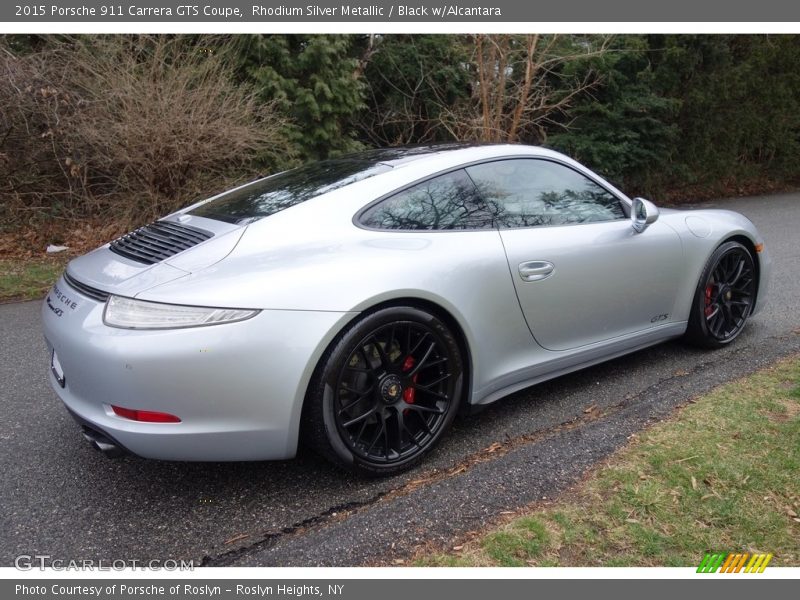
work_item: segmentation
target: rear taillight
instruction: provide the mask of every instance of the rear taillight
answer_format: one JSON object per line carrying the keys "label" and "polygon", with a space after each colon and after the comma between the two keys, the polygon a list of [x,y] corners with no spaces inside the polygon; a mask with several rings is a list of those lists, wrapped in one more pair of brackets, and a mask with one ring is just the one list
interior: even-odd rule
{"label": "rear taillight", "polygon": [[127,419],[140,422],[161,423],[177,423],[182,422],[180,418],[172,414],[154,411],[131,409],[112,405],[111,408],[116,415]]}

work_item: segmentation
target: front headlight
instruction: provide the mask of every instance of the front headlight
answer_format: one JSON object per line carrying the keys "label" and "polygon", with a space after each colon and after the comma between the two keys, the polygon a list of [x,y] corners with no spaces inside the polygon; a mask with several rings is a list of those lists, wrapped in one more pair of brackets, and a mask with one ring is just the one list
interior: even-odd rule
{"label": "front headlight", "polygon": [[241,321],[255,316],[260,311],[238,309],[175,305],[133,299],[125,297],[111,295],[108,299],[104,312],[103,319],[105,324],[112,327],[134,329],[164,329],[194,327]]}

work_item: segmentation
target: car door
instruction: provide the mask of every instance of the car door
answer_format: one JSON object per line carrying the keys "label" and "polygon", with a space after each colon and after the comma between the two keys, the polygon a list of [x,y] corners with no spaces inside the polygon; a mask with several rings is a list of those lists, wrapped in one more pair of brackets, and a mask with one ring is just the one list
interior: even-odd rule
{"label": "car door", "polygon": [[609,340],[669,322],[684,258],[679,237],[667,224],[656,221],[640,234],[634,232],[621,200],[597,182],[569,166],[551,160],[522,158],[488,162],[466,168],[468,173],[495,214],[520,306],[533,336],[542,347],[550,350],[563,351]]}

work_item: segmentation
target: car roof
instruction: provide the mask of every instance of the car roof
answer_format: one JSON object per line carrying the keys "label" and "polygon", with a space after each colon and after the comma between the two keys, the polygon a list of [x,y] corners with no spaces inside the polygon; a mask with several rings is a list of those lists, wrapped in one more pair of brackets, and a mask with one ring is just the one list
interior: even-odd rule
{"label": "car roof", "polygon": [[462,142],[408,145],[369,149],[345,155],[340,158],[344,159],[355,160],[373,163],[379,163],[394,166],[411,162],[443,152],[473,147],[478,144]]}
{"label": "car roof", "polygon": [[447,153],[470,154],[469,150],[483,150],[477,153],[483,156],[490,156],[494,154],[556,154],[544,148],[519,144],[477,142],[446,142],[444,143],[398,146],[365,150],[341,156],[340,160],[351,160],[374,164],[382,164],[393,167],[404,165],[426,158]]}

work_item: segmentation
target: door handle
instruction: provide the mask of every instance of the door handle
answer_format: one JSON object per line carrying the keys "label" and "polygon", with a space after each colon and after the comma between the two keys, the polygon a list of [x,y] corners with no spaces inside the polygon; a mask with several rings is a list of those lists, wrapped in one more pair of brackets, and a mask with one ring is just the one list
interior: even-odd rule
{"label": "door handle", "polygon": [[543,280],[552,274],[555,268],[553,264],[547,261],[529,261],[518,264],[519,273],[523,281],[531,282]]}

